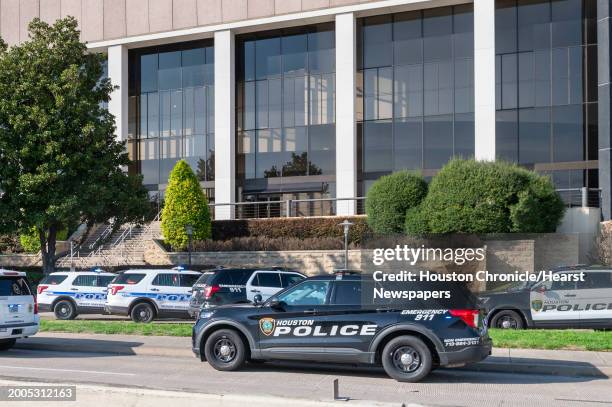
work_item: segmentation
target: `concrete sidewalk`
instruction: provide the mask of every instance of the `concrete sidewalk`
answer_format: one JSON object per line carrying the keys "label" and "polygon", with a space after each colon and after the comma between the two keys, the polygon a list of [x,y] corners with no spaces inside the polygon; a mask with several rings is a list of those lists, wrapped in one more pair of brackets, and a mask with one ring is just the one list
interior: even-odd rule
{"label": "concrete sidewalk", "polygon": [[[469,370],[514,373],[525,373],[566,376],[607,377],[612,378],[612,352],[599,352],[552,350],[508,349],[495,348],[492,355],[482,362],[467,366],[463,369]],[[16,347],[20,349],[73,352],[172,357],[194,357],[191,348],[191,338],[180,337],[87,334],[48,333],[44,332],[30,338],[18,341]]]}

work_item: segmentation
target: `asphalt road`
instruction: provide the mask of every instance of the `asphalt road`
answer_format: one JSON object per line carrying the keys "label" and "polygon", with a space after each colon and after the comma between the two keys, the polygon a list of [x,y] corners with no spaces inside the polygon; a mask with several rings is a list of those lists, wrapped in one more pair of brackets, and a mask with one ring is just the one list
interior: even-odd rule
{"label": "asphalt road", "polygon": [[339,378],[341,395],[363,403],[371,400],[401,404],[413,403],[431,406],[598,406],[612,405],[612,379],[587,378],[444,370],[434,371],[424,382],[415,384],[399,383],[386,377],[380,369],[281,363],[268,363],[249,366],[238,372],[219,372],[194,357],[165,357],[138,355],[122,356],[94,353],[57,352],[38,350],[13,349],[0,355],[0,378],[39,381],[56,381],[216,394],[230,394],[259,397],[272,396],[312,400],[331,401],[333,380]]}

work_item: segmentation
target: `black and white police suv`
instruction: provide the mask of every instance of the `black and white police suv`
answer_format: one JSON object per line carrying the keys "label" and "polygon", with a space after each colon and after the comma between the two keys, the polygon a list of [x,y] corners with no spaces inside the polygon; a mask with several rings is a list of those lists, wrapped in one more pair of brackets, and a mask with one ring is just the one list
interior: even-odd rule
{"label": "black and white police suv", "polygon": [[274,360],[291,360],[346,363],[382,364],[388,375],[399,381],[415,382],[422,379],[434,368],[439,366],[454,367],[485,359],[491,353],[491,343],[480,310],[474,306],[478,301],[468,292],[462,292],[472,305],[465,308],[438,308],[449,303],[407,300],[393,301],[373,299],[372,292],[377,283],[369,276],[351,273],[338,273],[308,278],[275,295],[262,304],[245,304],[221,306],[210,310],[203,310],[193,329],[192,344],[195,355],[218,370],[227,371],[239,369],[245,361]]}
{"label": "black and white police suv", "polygon": [[80,314],[94,314],[103,313],[107,295],[107,286],[116,276],[116,274],[104,272],[98,268],[93,271],[81,272],[58,272],[52,273],[42,279],[37,288],[37,296],[40,312],[53,311],[57,319],[64,320],[70,320],[75,318]]}
{"label": "black and white police suv", "polygon": [[39,329],[39,317],[37,307],[36,300],[26,278],[26,274],[22,272],[0,269],[0,351],[8,350],[15,345],[17,339],[29,337],[37,333]]}
{"label": "black and white police suv", "polygon": [[259,295],[260,300],[266,300],[271,296],[283,289],[302,280],[306,277],[299,272],[276,269],[243,269],[220,268],[204,271],[193,287],[189,308],[190,315],[196,318],[201,308],[211,308],[221,305],[254,302],[255,296]]}
{"label": "black and white police suv", "polygon": [[478,294],[483,305],[488,311],[487,320],[490,327],[505,329],[544,328],[565,328],[608,329],[612,328],[612,269],[600,267],[585,267],[577,266],[558,269],[553,271],[554,277],[531,283],[515,284],[507,287]]}

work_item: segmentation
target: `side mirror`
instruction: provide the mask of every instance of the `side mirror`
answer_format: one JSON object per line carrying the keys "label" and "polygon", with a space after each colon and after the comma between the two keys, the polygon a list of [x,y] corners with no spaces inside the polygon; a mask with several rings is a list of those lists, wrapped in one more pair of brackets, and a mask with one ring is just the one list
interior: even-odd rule
{"label": "side mirror", "polygon": [[535,290],[540,293],[544,293],[546,291],[546,287],[543,285],[542,285]]}
{"label": "side mirror", "polygon": [[258,294],[254,296],[253,301],[254,304],[257,305],[261,304],[263,300],[261,294]]}
{"label": "side mirror", "polygon": [[279,299],[274,298],[268,303],[271,308],[273,309],[280,310],[284,310],[284,305],[286,304],[282,301],[277,300]]}

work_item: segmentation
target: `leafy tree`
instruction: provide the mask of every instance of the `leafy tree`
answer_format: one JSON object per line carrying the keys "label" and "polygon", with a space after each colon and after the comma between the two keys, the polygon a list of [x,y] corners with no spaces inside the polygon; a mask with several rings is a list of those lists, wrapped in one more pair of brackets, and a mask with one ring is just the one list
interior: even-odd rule
{"label": "leafy tree", "polygon": [[529,187],[518,193],[518,202],[510,208],[510,218],[512,222],[512,231],[517,232],[540,233],[549,233],[554,232],[561,222],[565,211],[565,206],[563,201],[557,192],[549,178],[532,173],[529,182]]}
{"label": "leafy tree", "polygon": [[161,227],[166,242],[176,249],[183,250],[188,245],[188,236],[185,229],[187,225],[191,225],[193,229],[193,240],[203,240],[211,237],[211,222],[207,199],[202,190],[195,174],[189,165],[185,160],[179,160],[170,174],[168,186],[166,192]]}
{"label": "leafy tree", "polygon": [[403,231],[406,217],[406,212],[411,208],[418,206],[425,196],[427,192],[427,184],[421,175],[416,174],[405,171],[401,171],[381,177],[373,184],[368,192],[366,202],[366,212],[369,225],[373,231],[380,234],[389,233],[398,233]]}
{"label": "leafy tree", "polygon": [[[37,229],[34,227],[25,233],[22,233],[19,237],[20,245],[26,252],[31,253],[35,253],[41,250],[41,245]],[[66,228],[62,230],[57,232],[56,240],[63,241],[68,238],[68,232]]]}
{"label": "leafy tree", "polygon": [[119,222],[138,222],[150,209],[141,177],[127,175],[122,169],[129,161],[124,142],[116,141],[114,117],[103,107],[113,88],[109,80],[102,78],[102,65],[106,56],[88,52],[85,44],[80,42],[76,19],[69,17],[58,21],[52,26],[35,18],[29,25],[30,40],[10,48],[0,39],[0,192],[0,228],[9,233],[36,229],[40,244],[44,273],[55,271],[57,233],[72,224],[102,222],[114,217]]}

